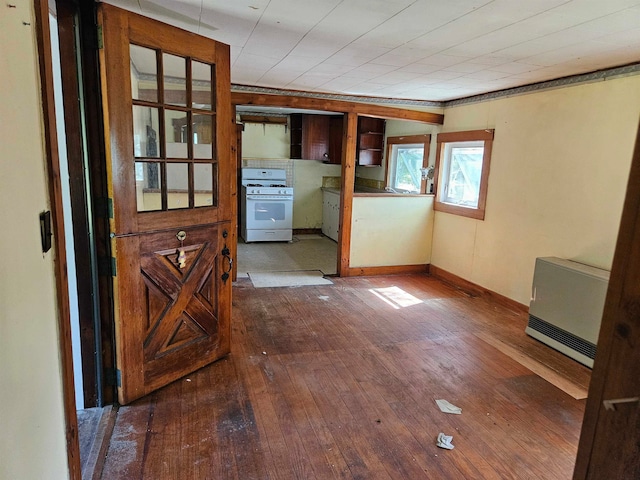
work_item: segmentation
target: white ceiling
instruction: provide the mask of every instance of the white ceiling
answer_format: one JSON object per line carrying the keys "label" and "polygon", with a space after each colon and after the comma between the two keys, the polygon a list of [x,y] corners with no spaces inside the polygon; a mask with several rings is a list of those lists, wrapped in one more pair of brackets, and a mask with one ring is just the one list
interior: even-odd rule
{"label": "white ceiling", "polygon": [[231,79],[234,84],[325,93],[436,101],[446,101],[636,62],[640,62],[640,0],[107,0],[112,4],[231,45]]}

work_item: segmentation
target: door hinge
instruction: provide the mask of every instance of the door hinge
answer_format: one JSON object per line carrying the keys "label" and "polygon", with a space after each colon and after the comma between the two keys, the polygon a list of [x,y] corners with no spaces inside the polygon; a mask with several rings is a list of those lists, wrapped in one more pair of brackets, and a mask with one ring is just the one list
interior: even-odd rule
{"label": "door hinge", "polygon": [[103,49],[104,44],[103,41],[103,26],[98,24],[97,29],[97,46],[99,50]]}
{"label": "door hinge", "polygon": [[95,215],[99,218],[104,218],[113,219],[113,202],[112,198],[99,197],[95,199],[94,206],[94,211]]}
{"label": "door hinge", "polygon": [[107,385],[121,387],[121,372],[119,369],[111,368],[106,368],[105,371],[105,380]]}
{"label": "door hinge", "polygon": [[111,276],[115,277],[117,273],[116,264],[116,259],[113,257],[98,257],[98,272],[100,276]]}

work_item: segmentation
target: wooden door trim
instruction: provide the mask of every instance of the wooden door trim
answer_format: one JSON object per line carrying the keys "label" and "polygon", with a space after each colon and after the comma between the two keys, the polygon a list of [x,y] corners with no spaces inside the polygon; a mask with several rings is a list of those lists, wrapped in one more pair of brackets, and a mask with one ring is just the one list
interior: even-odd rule
{"label": "wooden door trim", "polygon": [[349,276],[352,214],[352,210],[355,176],[356,143],[357,123],[358,117],[356,113],[349,112],[344,115],[342,148],[341,171],[341,186],[338,243],[338,261],[337,270],[339,276]]}
{"label": "wooden door trim", "polygon": [[[231,92],[231,100],[234,105],[249,105],[283,107],[328,111],[342,113],[352,113],[379,118],[407,120],[439,125],[443,124],[445,115],[435,113],[363,103],[295,95],[285,95],[239,92]],[[367,102],[365,97],[362,102]]]}
{"label": "wooden door trim", "polygon": [[[603,402],[608,381],[621,371],[614,371],[610,362],[620,349],[615,342],[635,345],[640,337],[640,326],[638,322],[638,305],[640,305],[640,296],[636,287],[634,292],[632,287],[640,276],[640,226],[640,146],[640,129],[638,129],[618,236],[598,341],[598,348],[591,379],[573,478],[577,480],[587,478],[598,478],[593,475],[604,474],[601,466],[593,463],[594,453],[600,456],[625,449],[623,444],[633,442],[634,438],[621,436],[619,431],[615,438],[603,438],[599,428],[607,419],[611,412],[605,412]],[[637,371],[638,367],[628,363],[626,368]],[[604,444],[608,444],[609,450],[597,451]],[[626,408],[638,409],[637,404]],[[638,386],[633,385],[635,392]]]}
{"label": "wooden door trim", "polygon": [[49,197],[51,204],[53,234],[55,239],[53,253],[55,257],[54,265],[58,316],[59,341],[62,384],[67,461],[70,479],[81,480],[81,471],[76,408],[71,340],[70,310],[66,266],[67,260],[65,247],[64,226],[62,211],[62,188],[60,180],[60,170],[55,113],[54,89],[48,2],[44,0],[35,0],[34,4],[35,10],[36,32],[41,83],[41,93],[44,127],[44,145],[47,164]]}
{"label": "wooden door trim", "polygon": [[94,309],[94,299],[98,294],[94,289],[94,273],[92,263],[92,245],[89,233],[92,229],[90,225],[92,216],[87,194],[89,187],[86,182],[85,169],[85,160],[90,153],[84,149],[82,136],[83,130],[79,100],[83,98],[78,80],[80,74],[85,82],[84,72],[79,72],[76,57],[76,36],[77,30],[75,19],[78,8],[67,0],[57,0],[56,4],[60,51],[61,75],[63,95],[67,157],[75,259],[75,274],[77,281],[78,313],[80,328],[80,344],[85,408],[99,406],[103,399],[102,386],[98,383],[102,377],[97,368],[101,365],[100,350],[96,344],[96,321]]}

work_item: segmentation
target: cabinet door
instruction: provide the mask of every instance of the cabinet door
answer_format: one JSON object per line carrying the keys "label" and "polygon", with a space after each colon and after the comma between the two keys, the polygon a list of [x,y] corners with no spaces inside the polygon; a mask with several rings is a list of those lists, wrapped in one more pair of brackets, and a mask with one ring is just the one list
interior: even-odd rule
{"label": "cabinet door", "polygon": [[303,119],[302,140],[302,148],[303,158],[313,160],[329,161],[329,143],[330,117],[326,115],[304,115]]}

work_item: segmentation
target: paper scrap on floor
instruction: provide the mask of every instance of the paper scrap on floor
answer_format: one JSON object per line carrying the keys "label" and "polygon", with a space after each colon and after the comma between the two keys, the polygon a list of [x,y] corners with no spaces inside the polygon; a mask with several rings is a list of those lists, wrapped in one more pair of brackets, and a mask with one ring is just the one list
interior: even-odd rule
{"label": "paper scrap on floor", "polygon": [[452,404],[446,400],[442,399],[437,399],[436,402],[441,411],[445,413],[454,414],[460,414],[462,413],[462,409]]}
{"label": "paper scrap on floor", "polygon": [[437,446],[441,448],[450,450],[454,449],[454,447],[451,442],[452,442],[453,437],[452,436],[448,436],[441,432],[440,432],[437,438],[436,445]]}

